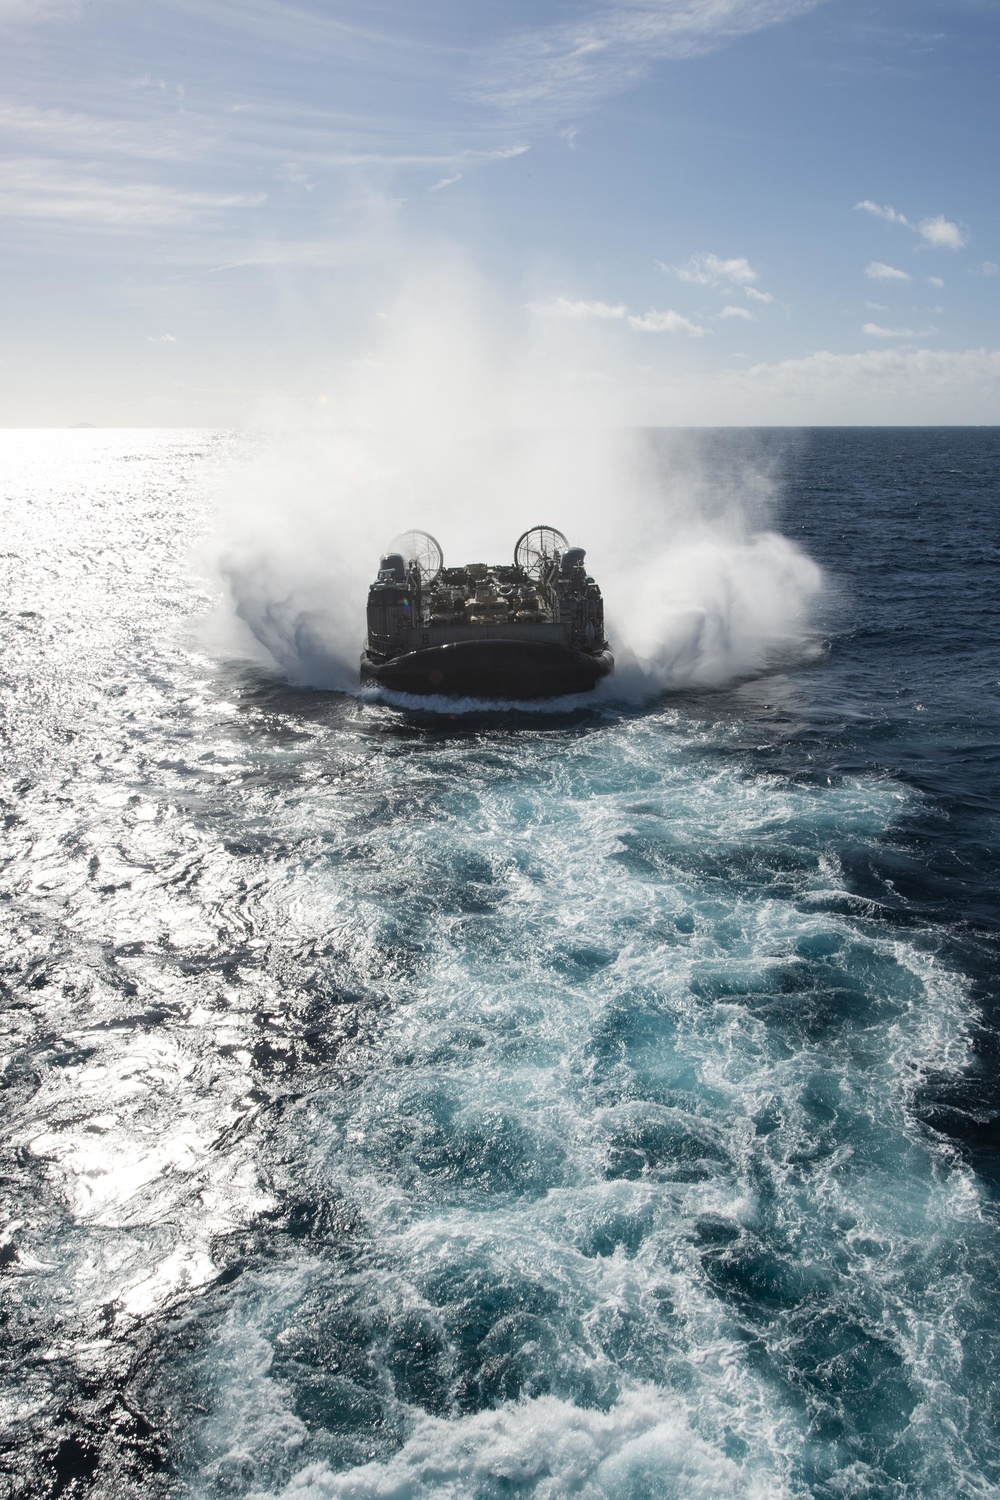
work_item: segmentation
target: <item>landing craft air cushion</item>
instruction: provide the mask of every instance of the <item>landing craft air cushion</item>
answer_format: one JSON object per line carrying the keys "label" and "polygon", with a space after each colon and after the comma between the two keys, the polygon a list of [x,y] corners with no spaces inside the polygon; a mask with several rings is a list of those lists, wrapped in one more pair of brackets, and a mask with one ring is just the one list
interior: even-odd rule
{"label": "landing craft air cushion", "polygon": [[604,609],[600,589],[586,571],[584,548],[570,547],[564,535],[553,527],[539,526],[526,531],[516,543],[513,566],[476,563],[446,569],[441,547],[427,532],[409,531],[397,539],[380,561],[378,577],[369,590],[367,610],[368,633],[361,659],[361,681],[404,693],[495,699],[537,699],[589,691],[614,668],[614,659],[604,631]]}

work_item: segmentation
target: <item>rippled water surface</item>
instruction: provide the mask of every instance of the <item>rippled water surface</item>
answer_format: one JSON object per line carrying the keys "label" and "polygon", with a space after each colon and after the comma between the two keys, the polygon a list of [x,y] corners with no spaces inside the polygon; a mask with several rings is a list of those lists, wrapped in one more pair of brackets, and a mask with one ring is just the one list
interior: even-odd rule
{"label": "rippled water surface", "polygon": [[[998,430],[766,433],[785,472],[783,528],[829,570],[829,649],[817,660],[724,691],[534,714],[440,714],[286,687],[278,676],[210,652],[194,627],[214,602],[191,560],[208,526],[203,475],[239,442],[203,432],[0,434],[4,504],[3,1237],[1,1480],[13,1496],[512,1497],[647,1500],[1000,1495],[997,1064]],[[730,464],[745,435],[705,435],[705,463]]]}

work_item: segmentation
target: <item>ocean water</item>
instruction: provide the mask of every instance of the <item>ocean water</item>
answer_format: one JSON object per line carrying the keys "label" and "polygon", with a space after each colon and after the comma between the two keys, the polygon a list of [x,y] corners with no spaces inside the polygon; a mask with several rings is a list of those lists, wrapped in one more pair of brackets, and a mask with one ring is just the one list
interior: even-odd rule
{"label": "ocean water", "polygon": [[1000,429],[829,430],[700,435],[701,463],[723,472],[764,448],[781,474],[781,531],[823,567],[829,585],[808,651],[716,689],[601,698],[544,712],[455,712],[293,687],[277,671],[219,651],[196,628],[215,600],[191,560],[208,531],[205,472],[239,456],[239,438],[199,432],[2,433],[3,497],[3,1190],[0,1488],[15,1496],[599,1500],[939,1500],[1000,1495],[997,775],[1000,738]]}

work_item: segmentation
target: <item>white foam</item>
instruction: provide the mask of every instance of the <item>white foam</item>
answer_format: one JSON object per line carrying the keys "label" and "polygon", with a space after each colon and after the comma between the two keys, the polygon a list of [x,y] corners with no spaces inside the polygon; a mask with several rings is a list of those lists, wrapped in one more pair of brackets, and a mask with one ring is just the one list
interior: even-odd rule
{"label": "white foam", "polygon": [[608,1411],[586,1410],[549,1396],[454,1421],[419,1419],[403,1448],[386,1464],[370,1464],[338,1475],[322,1464],[308,1467],[280,1492],[283,1500],[467,1500],[521,1493],[543,1500],[574,1496],[582,1500],[634,1500],[655,1495],[658,1500],[779,1500],[792,1494],[780,1472],[765,1473],[737,1464],[695,1433],[682,1402],[649,1385],[630,1391]]}
{"label": "white foam", "polygon": [[[303,1102],[291,1146],[297,1194],[346,1201],[362,1218],[379,1264],[344,1273],[352,1313],[382,1329],[408,1312],[444,1327],[467,1295],[510,1297],[507,1340],[551,1338],[550,1353],[529,1355],[522,1401],[483,1411],[429,1418],[381,1388],[400,1451],[365,1464],[325,1452],[333,1439],[313,1427],[302,1474],[267,1491],[284,1495],[494,1497],[513,1487],[536,1496],[804,1494],[798,1475],[820,1441],[806,1438],[782,1323],[758,1332],[768,1360],[751,1359],[735,1306],[709,1282],[696,1227],[703,1219],[757,1242],[773,1274],[814,1278],[817,1319],[826,1304],[876,1350],[889,1345],[921,1403],[912,1441],[927,1445],[936,1423],[965,1421],[947,1332],[951,1305],[969,1289],[964,1251],[947,1264],[953,1246],[982,1236],[982,1206],[970,1174],[927,1139],[913,1116],[913,1094],[926,1065],[960,1066],[967,1055],[964,986],[920,948],[888,929],[823,908],[845,894],[829,835],[868,840],[889,829],[914,795],[893,781],[862,777],[824,786],[747,776],[741,761],[716,754],[724,728],[692,725],[672,710],[567,733],[555,754],[543,735],[488,737],[469,755],[445,742],[359,783],[353,801],[330,804],[323,849],[289,877],[289,937],[335,926],[340,946],[370,978],[397,926],[421,956],[385,977],[396,1002],[374,1038],[342,1053],[345,1086]],[[296,1324],[304,1295],[277,1282],[247,1285],[242,1312],[248,1331]],[[608,1154],[635,1139],[661,1143],[661,1164],[635,1178],[607,1176]],[[826,1028],[809,1011],[823,985],[842,990]],[[551,1309],[518,1336],[522,1289]],[[214,1418],[204,1452],[225,1452],[230,1436]],[[827,958],[799,994],[787,981],[806,969]],[[302,1266],[318,1296],[331,1272]],[[293,1400],[289,1375],[275,1374],[276,1399]],[[314,803],[295,812],[305,833],[317,817]],[[634,1373],[655,1351],[656,1383]],[[263,1466],[270,1447],[262,1436],[249,1461]]]}

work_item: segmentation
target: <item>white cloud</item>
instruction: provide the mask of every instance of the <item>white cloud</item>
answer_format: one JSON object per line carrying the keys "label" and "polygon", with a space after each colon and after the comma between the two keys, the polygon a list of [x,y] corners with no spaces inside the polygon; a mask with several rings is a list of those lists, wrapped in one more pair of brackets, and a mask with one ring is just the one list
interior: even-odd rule
{"label": "white cloud", "polygon": [[429,191],[434,192],[440,191],[462,180],[463,174],[460,172],[453,175],[444,177],[432,185]]}
{"label": "white cloud", "polygon": [[659,60],[698,57],[734,39],[783,22],[814,9],[823,0],[606,0],[582,13],[578,20],[520,31],[495,45],[483,60],[474,88],[477,96],[518,115],[553,121],[570,116],[639,82]]}
{"label": "white cloud", "polygon": [[703,337],[708,331],[674,310],[660,311],[652,309],[642,316],[629,315],[627,320],[630,327],[641,332],[658,332],[679,333],[698,338]]}
{"label": "white cloud", "polygon": [[945,284],[943,280],[939,277],[933,276],[928,276],[926,279],[927,284],[937,288],[943,288]]}
{"label": "white cloud", "polygon": [[968,243],[968,234],[956,224],[940,215],[922,220],[919,226],[919,233],[926,242],[936,247],[959,249]]}
{"label": "white cloud", "polygon": [[862,200],[854,205],[855,210],[863,210],[889,222],[901,224],[909,229],[914,227],[906,216],[896,210],[890,205],[880,205],[870,200]]}
{"label": "white cloud", "polygon": [[176,338],[168,333],[160,336],[149,336],[147,341],[155,343],[176,343]]}
{"label": "white cloud", "polygon": [[862,425],[995,423],[1000,389],[1000,347],[944,351],[898,344],[867,347],[853,355],[820,350],[802,357],[758,363],[739,369],[735,354],[724,368],[668,374],[663,384],[646,383],[636,395],[636,421],[640,423],[807,426],[821,424]]}
{"label": "white cloud", "polygon": [[754,321],[754,315],[747,309],[741,306],[731,305],[726,305],[717,316],[720,319],[728,319],[735,318],[750,321]]}
{"label": "white cloud", "polygon": [[624,319],[627,313],[626,304],[610,304],[600,301],[575,301],[558,295],[546,302],[529,304],[529,310],[537,315],[575,320],[590,319]]}
{"label": "white cloud", "polygon": [[899,338],[904,339],[910,339],[921,336],[931,330],[924,330],[922,334],[918,334],[915,330],[907,328],[887,328],[868,321],[863,326],[862,330],[867,336],[889,339]]}
{"label": "white cloud", "polygon": [[748,285],[744,287],[744,294],[748,298],[763,304],[769,304],[773,302],[774,298],[773,294]]}
{"label": "white cloud", "polygon": [[529,304],[529,311],[541,316],[575,320],[595,319],[600,320],[625,320],[630,328],[642,332],[655,332],[680,333],[692,337],[702,337],[709,331],[674,310],[661,311],[653,309],[642,315],[630,314],[625,303],[610,304],[600,301],[577,301],[561,296],[542,302]]}
{"label": "white cloud", "polygon": [[988,277],[992,277],[1000,274],[1000,265],[994,262],[986,260],[982,263],[981,270],[982,275]]}
{"label": "white cloud", "polygon": [[882,262],[873,261],[865,269],[864,274],[871,279],[884,282],[897,281],[908,281],[912,279],[909,273]]}
{"label": "white cloud", "polygon": [[706,286],[744,285],[757,281],[758,274],[744,257],[724,259],[712,253],[704,253],[692,257],[688,262],[681,266],[671,267],[662,262],[657,262],[661,269],[673,274],[683,281]]}
{"label": "white cloud", "polygon": [[848,355],[821,351],[805,357],[751,367],[746,377],[777,395],[795,400],[803,397],[824,402],[828,410],[836,410],[844,399],[858,403],[857,411],[869,411],[871,397],[902,398],[917,396],[975,396],[987,387],[992,402],[1000,388],[1000,351],[982,348],[961,351],[901,350],[874,350]]}
{"label": "white cloud", "polygon": [[967,244],[969,236],[958,224],[945,218],[942,214],[924,218],[917,225],[890,205],[882,205],[866,199],[855,204],[853,209],[864,211],[889,222],[904,226],[920,236],[927,244],[937,247],[960,249]]}
{"label": "white cloud", "polygon": [[461,154],[488,160],[509,160],[528,153],[531,149],[529,145],[524,143],[521,143],[490,150],[476,151]]}

